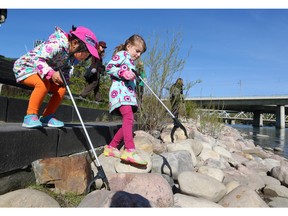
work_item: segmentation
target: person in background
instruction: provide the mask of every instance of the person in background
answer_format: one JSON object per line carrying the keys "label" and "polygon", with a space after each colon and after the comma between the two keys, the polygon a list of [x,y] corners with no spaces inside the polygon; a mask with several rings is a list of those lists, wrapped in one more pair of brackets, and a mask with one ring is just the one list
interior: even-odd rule
{"label": "person in background", "polygon": [[7,9],[0,9],[0,25],[4,23],[6,21],[7,17]]}
{"label": "person in background", "polygon": [[98,102],[102,102],[99,90],[100,86],[100,81],[101,75],[104,75],[105,71],[105,67],[103,64],[103,58],[105,54],[105,50],[107,47],[106,42],[102,41],[100,41],[97,48],[99,55],[99,59],[92,57],[90,66],[87,70],[84,76],[88,84],[85,88],[80,95],[80,98],[86,98],[88,94],[92,91],[94,92],[95,101]]}
{"label": "person in background", "polygon": [[173,115],[177,118],[178,118],[180,107],[181,109],[181,103],[184,103],[183,86],[183,80],[182,78],[178,78],[175,83],[171,86],[170,91],[170,102],[172,109],[171,111]]}
{"label": "person in background", "polygon": [[136,80],[137,88],[137,94],[139,106],[141,108],[142,101],[144,92],[144,84],[145,86],[144,82],[146,82],[146,73],[144,69],[144,65],[143,61],[139,60],[136,66],[136,70],[138,74],[142,79],[141,81],[137,76]]}
{"label": "person in background", "polygon": [[[79,61],[87,60],[91,55],[99,59],[99,55],[96,48],[98,41],[94,33],[89,29],[83,26],[75,27],[73,26],[69,34],[65,32],[60,28],[56,27],[55,32],[49,36],[48,40],[40,44],[32,50],[15,61],[13,69],[17,82],[33,88],[29,101],[27,112],[23,122],[22,126],[28,128],[36,128],[41,127],[46,124],[50,127],[63,127],[64,123],[55,118],[55,113],[61,103],[66,91],[60,72],[60,69],[68,83],[71,73],[71,67],[75,59]],[[45,110],[40,118],[38,118],[38,112],[43,101],[48,92],[52,93],[52,95]]]}
{"label": "person in background", "polygon": [[[126,40],[124,44],[117,46],[113,55],[112,60],[109,61],[106,67],[106,72],[110,75],[112,82],[109,93],[109,112],[113,115],[120,115],[122,118],[122,127],[117,132],[110,143],[111,144],[105,146],[103,154],[106,156],[111,156],[119,158],[123,161],[140,165],[147,165],[147,161],[141,158],[136,152],[133,136],[134,113],[137,112],[138,107],[136,91],[136,76],[132,70],[135,70],[135,62],[146,50],[146,44],[144,40],[141,36],[134,34]],[[122,153],[117,148],[123,140],[125,149]]]}
{"label": "person in background", "polygon": [[[171,86],[170,91],[170,102],[172,109],[171,111],[172,113],[178,121],[179,112],[181,105],[185,103],[184,99],[183,90],[183,80],[182,78],[178,78],[175,83]],[[174,142],[174,134],[178,127],[180,127],[184,132],[187,139],[188,137],[187,132],[183,125],[179,124],[174,118],[174,125],[171,131],[171,141]]]}

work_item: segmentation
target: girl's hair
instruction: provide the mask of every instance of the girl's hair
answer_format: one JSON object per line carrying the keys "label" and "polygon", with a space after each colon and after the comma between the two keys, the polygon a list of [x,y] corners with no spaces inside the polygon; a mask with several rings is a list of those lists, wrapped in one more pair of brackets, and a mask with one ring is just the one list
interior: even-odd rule
{"label": "girl's hair", "polygon": [[138,43],[142,45],[143,50],[142,54],[143,53],[145,52],[147,48],[146,44],[144,40],[140,35],[136,34],[133,35],[126,40],[124,44],[120,44],[120,45],[116,47],[114,52],[113,55],[114,56],[117,52],[122,51],[127,49],[127,45],[129,44],[133,45],[138,44]]}
{"label": "girl's hair", "polygon": [[[75,54],[73,53],[89,51],[87,47],[83,41],[78,38],[78,37],[73,34],[70,35],[68,35],[68,40],[70,41],[77,40],[79,45],[74,52],[70,53],[70,56],[72,56]],[[74,31],[78,28],[73,25],[72,27],[72,31]],[[84,60],[90,59],[88,58],[92,55],[89,55],[87,59]]]}

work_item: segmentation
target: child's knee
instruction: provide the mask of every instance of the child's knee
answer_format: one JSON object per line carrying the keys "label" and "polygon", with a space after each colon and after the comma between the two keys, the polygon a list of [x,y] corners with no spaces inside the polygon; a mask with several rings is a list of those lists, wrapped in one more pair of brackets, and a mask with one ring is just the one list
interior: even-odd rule
{"label": "child's knee", "polygon": [[62,99],[65,95],[66,93],[66,88],[64,87],[60,87],[58,91],[59,94]]}

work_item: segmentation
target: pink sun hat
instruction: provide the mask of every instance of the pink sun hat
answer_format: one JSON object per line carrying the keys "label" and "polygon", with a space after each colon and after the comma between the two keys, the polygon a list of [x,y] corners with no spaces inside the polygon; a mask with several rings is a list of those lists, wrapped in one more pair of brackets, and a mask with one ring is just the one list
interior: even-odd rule
{"label": "pink sun hat", "polygon": [[98,41],[94,33],[89,29],[85,27],[81,26],[80,26],[75,29],[77,30],[71,31],[70,32],[70,33],[75,35],[76,36],[82,41],[84,42],[88,49],[90,53],[90,54],[99,59],[100,59],[99,56],[98,52],[96,48],[98,44]]}

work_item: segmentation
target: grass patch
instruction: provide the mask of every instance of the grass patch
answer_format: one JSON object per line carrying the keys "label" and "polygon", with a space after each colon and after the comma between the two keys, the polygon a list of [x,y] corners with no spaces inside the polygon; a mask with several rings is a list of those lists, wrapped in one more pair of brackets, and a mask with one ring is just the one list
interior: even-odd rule
{"label": "grass patch", "polygon": [[28,187],[28,188],[36,190],[43,192],[47,194],[53,198],[58,202],[61,207],[77,207],[84,198],[87,195],[80,195],[72,193],[59,194],[54,192],[49,188],[45,187],[46,186],[40,185],[35,184]]}

